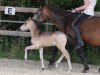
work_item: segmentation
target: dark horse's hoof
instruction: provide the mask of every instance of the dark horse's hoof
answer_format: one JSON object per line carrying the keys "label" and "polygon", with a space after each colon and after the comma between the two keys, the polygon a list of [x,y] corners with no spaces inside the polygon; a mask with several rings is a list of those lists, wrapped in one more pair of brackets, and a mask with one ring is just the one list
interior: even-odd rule
{"label": "dark horse's hoof", "polygon": [[50,69],[54,68],[54,64],[51,65],[50,63],[48,66],[49,70]]}
{"label": "dark horse's hoof", "polygon": [[49,66],[54,65],[54,62],[49,62]]}
{"label": "dark horse's hoof", "polygon": [[49,63],[49,65],[54,65],[55,61],[54,59],[51,59]]}
{"label": "dark horse's hoof", "polygon": [[44,68],[42,68],[41,71],[44,71]]}
{"label": "dark horse's hoof", "polygon": [[89,67],[85,68],[82,72],[83,73],[87,73],[88,70],[89,72]]}
{"label": "dark horse's hoof", "polygon": [[54,67],[55,59],[53,58],[51,58],[48,66],[51,70],[52,67]]}
{"label": "dark horse's hoof", "polygon": [[100,67],[98,70],[99,74],[100,72]]}
{"label": "dark horse's hoof", "polygon": [[87,73],[87,70],[83,70],[82,73]]}

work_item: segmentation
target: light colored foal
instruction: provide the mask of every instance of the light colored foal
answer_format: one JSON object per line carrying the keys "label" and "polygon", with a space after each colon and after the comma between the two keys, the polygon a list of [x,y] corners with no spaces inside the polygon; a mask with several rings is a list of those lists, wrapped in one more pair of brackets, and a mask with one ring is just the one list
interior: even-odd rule
{"label": "light colored foal", "polygon": [[47,32],[40,32],[40,29],[36,21],[30,18],[27,20],[26,21],[20,28],[22,31],[30,30],[31,34],[31,39],[32,45],[25,48],[25,60],[27,60],[27,52],[30,48],[31,50],[34,49],[39,49],[41,63],[42,65],[42,71],[44,68],[43,53],[43,47],[56,46],[62,53],[61,57],[60,57],[56,63],[56,67],[58,67],[58,65],[61,61],[63,58],[64,57],[67,59],[68,63],[68,67],[69,67],[68,71],[69,73],[72,69],[70,58],[70,56],[68,52],[65,48],[66,42],[67,44],[67,39],[65,34],[59,31],[53,32],[55,33]]}

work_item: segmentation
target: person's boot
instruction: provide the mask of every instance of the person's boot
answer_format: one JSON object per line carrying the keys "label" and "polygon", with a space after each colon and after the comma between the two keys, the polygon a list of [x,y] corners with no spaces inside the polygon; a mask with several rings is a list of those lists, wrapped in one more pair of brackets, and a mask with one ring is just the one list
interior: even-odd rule
{"label": "person's boot", "polygon": [[81,37],[80,32],[78,27],[75,27],[74,29],[76,36],[77,44],[78,45],[74,48],[77,49],[84,46],[84,44]]}

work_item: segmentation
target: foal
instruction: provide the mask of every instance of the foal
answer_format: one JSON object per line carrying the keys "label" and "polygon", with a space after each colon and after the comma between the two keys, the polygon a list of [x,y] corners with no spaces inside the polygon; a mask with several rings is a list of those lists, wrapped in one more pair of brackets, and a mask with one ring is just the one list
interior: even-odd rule
{"label": "foal", "polygon": [[58,67],[58,65],[64,56],[65,56],[66,60],[67,58],[68,63],[68,67],[69,67],[68,71],[69,73],[72,69],[71,63],[70,60],[70,56],[68,52],[65,48],[66,42],[67,44],[67,39],[65,34],[61,32],[57,31],[55,33],[47,32],[40,32],[39,26],[38,25],[36,21],[31,18],[30,18],[27,20],[26,21],[20,28],[22,31],[30,30],[31,34],[31,41],[32,45],[25,48],[25,57],[24,57],[26,61],[27,59],[27,51],[30,49],[39,49],[41,63],[42,65],[42,70],[44,70],[44,66],[43,55],[43,47],[54,46],[56,46],[62,53],[61,57],[59,59],[56,63],[56,67]]}

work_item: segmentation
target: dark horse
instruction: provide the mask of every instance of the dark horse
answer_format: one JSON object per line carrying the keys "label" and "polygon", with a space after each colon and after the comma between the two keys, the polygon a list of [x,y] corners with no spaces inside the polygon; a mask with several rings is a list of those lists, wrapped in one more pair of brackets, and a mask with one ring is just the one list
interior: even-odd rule
{"label": "dark horse", "polygon": [[[38,10],[37,13],[38,16],[37,17],[38,21],[41,22],[45,22],[49,19],[55,23],[56,27],[61,31],[68,35],[69,37],[69,39],[72,45],[73,43],[74,47],[76,45],[75,36],[75,35],[71,26],[73,18],[73,13],[69,11],[67,11],[57,8],[48,6],[44,6],[43,8]],[[94,46],[100,46],[100,18],[98,17],[95,17],[88,19],[82,22],[80,26],[80,30],[82,38],[85,44],[88,44]],[[78,48],[76,51],[78,52],[84,65],[84,70],[81,72],[85,72],[83,73],[88,72],[86,71],[90,69],[89,68],[84,55],[82,48]],[[52,61],[55,57],[54,54],[52,58]]]}

